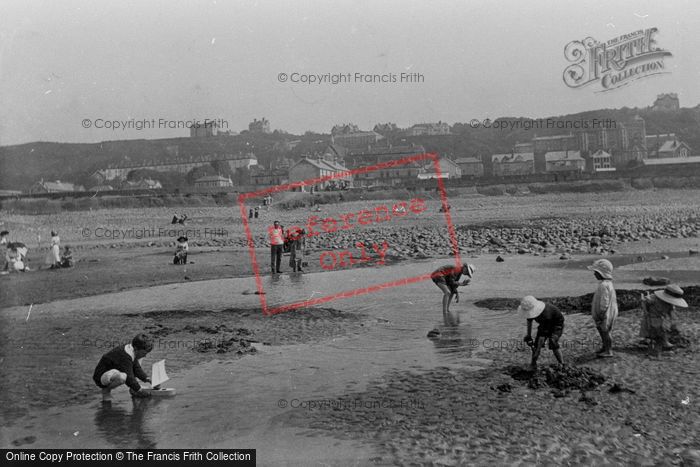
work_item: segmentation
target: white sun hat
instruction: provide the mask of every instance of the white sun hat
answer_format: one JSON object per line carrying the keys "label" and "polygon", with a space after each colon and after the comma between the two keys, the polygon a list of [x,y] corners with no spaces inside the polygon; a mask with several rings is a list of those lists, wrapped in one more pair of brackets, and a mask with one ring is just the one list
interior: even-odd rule
{"label": "white sun hat", "polygon": [[517,311],[523,318],[527,319],[531,319],[535,318],[541,314],[545,307],[545,303],[537,299],[533,296],[527,296],[522,299]]}
{"label": "white sun hat", "polygon": [[592,265],[588,267],[588,269],[597,272],[605,279],[612,280],[613,265],[609,260],[605,259],[600,259],[595,261]]}

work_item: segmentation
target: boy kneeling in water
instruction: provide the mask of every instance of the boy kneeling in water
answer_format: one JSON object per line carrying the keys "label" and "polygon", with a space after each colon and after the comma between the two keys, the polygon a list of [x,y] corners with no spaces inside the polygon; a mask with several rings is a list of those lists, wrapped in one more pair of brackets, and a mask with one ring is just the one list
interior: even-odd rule
{"label": "boy kneeling in water", "polygon": [[129,385],[131,396],[136,397],[149,397],[151,392],[142,389],[136,378],[148,383],[152,380],[147,376],[140,365],[140,360],[152,350],[153,344],[148,336],[141,334],[134,337],[131,344],[116,347],[107,353],[103,355],[94,371],[93,380],[102,390],[103,400],[111,400],[111,390],[123,384]]}
{"label": "boy kneeling in water", "polygon": [[[559,309],[550,304],[546,304],[532,296],[526,296],[521,301],[518,311],[527,321],[527,334],[523,340],[532,348],[532,357],[530,370],[536,370],[537,366],[537,361],[544,345],[545,341],[549,340],[549,348],[553,353],[559,364],[563,366],[563,360],[559,344],[559,340],[562,336],[564,324],[564,316]],[[538,323],[537,334],[534,343],[531,336],[533,320]]]}

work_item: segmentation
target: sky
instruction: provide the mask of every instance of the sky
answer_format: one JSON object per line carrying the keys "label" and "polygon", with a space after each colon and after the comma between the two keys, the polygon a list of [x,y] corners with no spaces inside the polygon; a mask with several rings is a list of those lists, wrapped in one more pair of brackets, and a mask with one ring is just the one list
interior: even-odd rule
{"label": "sky", "polygon": [[[449,0],[215,1],[0,0],[0,146],[38,141],[77,142],[188,136],[185,125],[193,121],[220,120],[226,129],[241,131],[255,118],[268,118],[272,128],[299,134],[308,130],[328,133],[334,124],[353,123],[368,131],[378,122],[392,122],[403,128],[420,122],[459,122],[503,116],[540,118],[602,108],[643,107],[651,105],[659,93],[677,92],[683,107],[700,105],[700,3],[696,0],[646,1]],[[603,41],[656,26],[656,44],[673,55],[664,59],[666,73],[637,80],[604,93],[599,83],[577,88],[568,87],[561,78],[568,64],[563,51],[569,42],[590,37]],[[290,82],[304,75],[349,74],[353,79],[339,84]],[[396,76],[397,82],[373,83],[355,82],[355,73]],[[422,82],[400,82],[400,73],[421,73]],[[132,128],[108,128],[111,121],[131,122]],[[153,127],[136,130],[137,121],[147,121]]]}

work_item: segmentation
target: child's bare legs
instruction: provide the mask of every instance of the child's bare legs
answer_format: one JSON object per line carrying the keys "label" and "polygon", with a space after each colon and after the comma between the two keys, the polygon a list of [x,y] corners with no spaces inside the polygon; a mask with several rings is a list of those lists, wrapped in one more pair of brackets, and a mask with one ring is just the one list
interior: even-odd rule
{"label": "child's bare legs", "polygon": [[442,304],[443,316],[447,316],[449,313],[449,307],[452,301],[453,295],[451,291],[448,286],[444,283],[437,283],[436,285],[440,288],[443,293]]}
{"label": "child's bare legs", "polygon": [[[103,400],[111,400],[111,390],[122,385],[126,383],[127,376],[125,373],[115,370],[111,370],[102,375],[102,381],[103,385],[102,392]],[[107,381],[105,384],[105,379]]]}
{"label": "child's bare legs", "polygon": [[537,369],[537,361],[540,355],[542,349],[544,345],[546,338],[542,337],[538,337],[534,343],[532,349],[532,356],[531,360],[530,369],[533,371]]}

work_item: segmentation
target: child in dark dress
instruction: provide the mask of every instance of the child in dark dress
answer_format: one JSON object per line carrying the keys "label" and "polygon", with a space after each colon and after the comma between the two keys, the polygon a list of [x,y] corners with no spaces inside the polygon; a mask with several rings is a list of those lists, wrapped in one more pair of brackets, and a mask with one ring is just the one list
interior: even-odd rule
{"label": "child in dark dress", "polygon": [[[550,304],[546,304],[532,296],[527,296],[522,299],[518,311],[527,321],[527,333],[524,340],[532,349],[532,357],[530,369],[534,371],[537,367],[537,361],[546,340],[549,344],[549,348],[553,353],[559,364],[563,366],[563,360],[559,344],[559,340],[562,336],[564,324],[564,316],[559,309]],[[531,336],[533,320],[538,323],[537,334],[534,341]]]}

